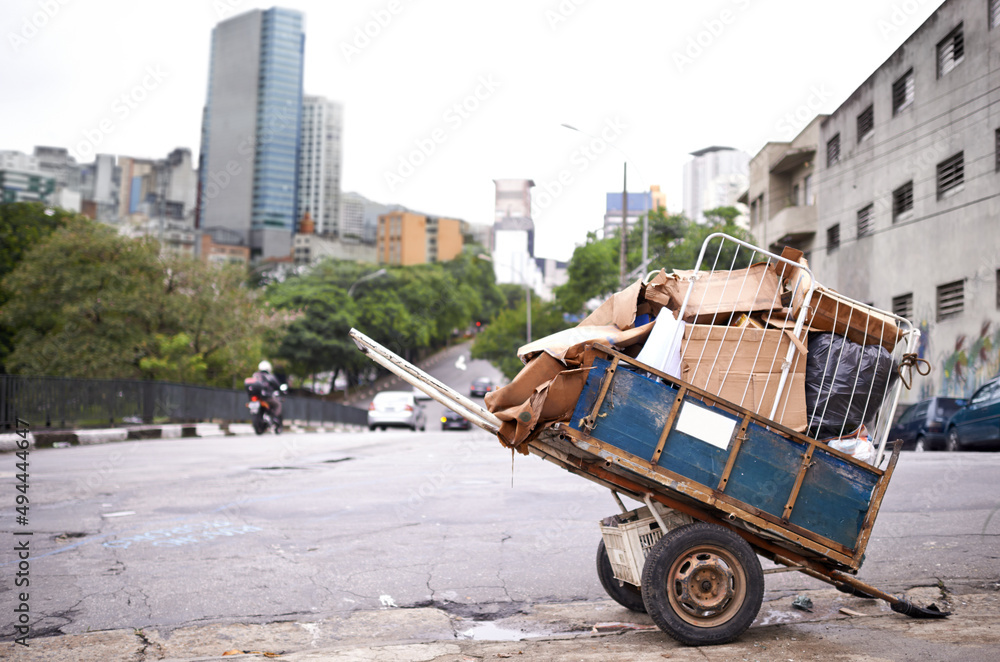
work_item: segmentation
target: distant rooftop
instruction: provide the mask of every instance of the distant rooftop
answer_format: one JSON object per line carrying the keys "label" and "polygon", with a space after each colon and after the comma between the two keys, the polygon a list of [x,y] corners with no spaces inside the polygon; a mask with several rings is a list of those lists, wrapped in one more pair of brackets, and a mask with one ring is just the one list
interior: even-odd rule
{"label": "distant rooftop", "polygon": [[705,148],[690,153],[690,155],[697,157],[701,156],[705,154],[717,151],[736,151],[735,148],[722,146],[713,146]]}

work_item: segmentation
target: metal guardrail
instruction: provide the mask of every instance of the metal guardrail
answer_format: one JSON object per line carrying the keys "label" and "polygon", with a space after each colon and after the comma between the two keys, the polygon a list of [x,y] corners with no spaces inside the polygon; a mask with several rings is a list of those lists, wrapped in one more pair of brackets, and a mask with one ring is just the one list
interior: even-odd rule
{"label": "metal guardrail", "polygon": [[[17,417],[29,422],[33,429],[66,429],[76,427],[98,427],[137,423],[150,423],[166,420],[173,422],[222,421],[231,422],[250,421],[249,413],[246,407],[247,397],[244,391],[163,382],[117,379],[110,380],[0,375],[0,431],[15,428]],[[287,395],[282,402],[285,421],[331,422],[359,425],[367,425],[367,412],[358,408],[314,398]]]}

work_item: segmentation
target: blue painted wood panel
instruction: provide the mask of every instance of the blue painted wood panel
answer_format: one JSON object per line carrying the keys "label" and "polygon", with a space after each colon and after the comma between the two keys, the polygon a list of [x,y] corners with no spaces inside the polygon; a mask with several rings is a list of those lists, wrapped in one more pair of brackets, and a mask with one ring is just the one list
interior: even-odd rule
{"label": "blue painted wood panel", "polygon": [[[817,449],[813,456],[813,464],[807,472],[789,522],[854,549],[879,475]],[[608,444],[647,461],[651,458],[677,393],[674,387],[650,378],[622,361],[590,435]],[[751,422],[724,492],[727,496],[780,518],[791,492],[807,445],[782,436],[756,423]],[[728,452],[675,429],[668,436],[658,465],[710,489],[716,488],[728,458]],[[582,418],[591,412],[610,362],[600,358],[595,360],[582,394],[578,401],[570,426],[579,430]],[[738,417],[713,406],[712,411],[735,421]],[[686,401],[708,407],[698,399],[688,397]]]}
{"label": "blue painted wood panel", "polygon": [[756,507],[765,512],[780,518],[793,488],[807,445],[792,441],[752,422],[748,427],[747,434],[736,460],[724,493],[733,498]]}

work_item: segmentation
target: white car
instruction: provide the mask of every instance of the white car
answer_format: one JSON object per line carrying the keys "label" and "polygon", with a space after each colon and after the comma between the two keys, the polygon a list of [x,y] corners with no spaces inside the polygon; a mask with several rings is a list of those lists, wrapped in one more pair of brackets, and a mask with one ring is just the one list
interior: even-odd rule
{"label": "white car", "polygon": [[384,391],[376,395],[369,406],[368,413],[368,427],[371,431],[377,428],[384,430],[389,427],[404,427],[422,431],[426,430],[426,418],[423,406],[415,397],[413,392],[407,391]]}

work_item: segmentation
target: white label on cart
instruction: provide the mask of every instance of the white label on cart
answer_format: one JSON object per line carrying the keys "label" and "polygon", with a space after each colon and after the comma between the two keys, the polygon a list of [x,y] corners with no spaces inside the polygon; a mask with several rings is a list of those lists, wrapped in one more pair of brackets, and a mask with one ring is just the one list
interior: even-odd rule
{"label": "white label on cart", "polygon": [[737,421],[691,402],[683,402],[675,428],[675,429],[723,450],[727,450]]}

